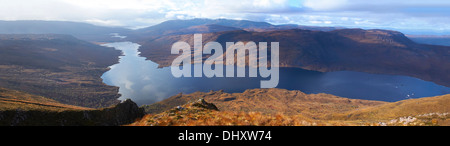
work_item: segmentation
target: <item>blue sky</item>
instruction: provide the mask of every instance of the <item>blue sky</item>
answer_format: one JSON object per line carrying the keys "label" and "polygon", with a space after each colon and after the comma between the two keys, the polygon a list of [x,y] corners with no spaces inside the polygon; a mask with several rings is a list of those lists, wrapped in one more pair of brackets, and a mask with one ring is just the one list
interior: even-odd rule
{"label": "blue sky", "polygon": [[121,26],[131,28],[138,28],[153,25],[167,20],[176,19],[209,18],[245,19],[256,21],[264,21],[276,24],[292,24],[322,26],[338,26],[347,27],[392,29],[410,32],[421,32],[450,35],[450,0],[377,0],[373,1],[365,0],[225,0],[197,0],[193,1],[181,0],[0,0],[0,20],[56,20],[86,22],[98,25],[111,26]]}

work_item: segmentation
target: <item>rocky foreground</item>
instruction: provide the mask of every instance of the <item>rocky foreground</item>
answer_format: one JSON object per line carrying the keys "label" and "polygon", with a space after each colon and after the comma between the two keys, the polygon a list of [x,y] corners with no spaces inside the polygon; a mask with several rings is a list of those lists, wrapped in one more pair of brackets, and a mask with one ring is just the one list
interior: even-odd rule
{"label": "rocky foreground", "polygon": [[63,104],[54,100],[40,96],[3,88],[0,88],[0,126],[117,126],[131,123],[145,115],[144,109],[137,106],[137,104],[130,100],[126,100],[114,106],[106,108],[96,109]]}
{"label": "rocky foreground", "polygon": [[[146,107],[148,112],[152,113],[130,125],[145,126],[169,126],[228,125],[277,126],[350,126],[361,125],[384,126],[425,126],[450,125],[450,106],[450,95],[405,100],[397,102],[385,102],[344,98],[326,94],[308,94],[298,91],[293,91],[281,89],[253,89],[240,93],[225,93],[222,91],[212,91],[208,93],[200,92],[185,95],[180,94],[155,104]],[[167,109],[161,112],[160,109]]]}

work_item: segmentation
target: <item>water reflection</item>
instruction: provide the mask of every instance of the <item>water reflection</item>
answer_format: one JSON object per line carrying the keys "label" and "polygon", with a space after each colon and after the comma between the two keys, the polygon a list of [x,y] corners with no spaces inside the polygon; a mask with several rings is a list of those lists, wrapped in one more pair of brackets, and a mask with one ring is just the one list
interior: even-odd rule
{"label": "water reflection", "polygon": [[[182,92],[187,93],[198,91],[208,92],[210,90],[225,90],[225,92],[242,92],[248,89],[259,88],[261,80],[268,80],[263,78],[208,78],[204,77],[200,78],[174,78],[171,73],[170,68],[158,68],[158,64],[139,56],[138,48],[139,44],[128,42],[118,42],[114,43],[104,44],[104,46],[113,47],[123,51],[124,56],[120,56],[120,63],[111,66],[111,70],[107,72],[102,76],[103,80],[106,84],[120,87],[119,91],[122,95],[121,100],[130,98],[140,105],[153,103]],[[450,88],[442,86],[415,78],[404,76],[371,74],[358,72],[344,71],[323,73],[295,68],[280,68],[280,81],[277,88],[296,90],[300,90],[306,93],[327,93],[350,98],[366,99],[388,101],[396,101],[408,98],[414,98],[450,94]]]}

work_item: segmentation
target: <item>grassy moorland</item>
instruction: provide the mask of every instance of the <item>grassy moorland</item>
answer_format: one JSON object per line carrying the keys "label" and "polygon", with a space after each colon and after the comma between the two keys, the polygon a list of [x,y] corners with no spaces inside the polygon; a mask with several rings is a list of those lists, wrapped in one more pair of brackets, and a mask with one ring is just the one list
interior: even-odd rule
{"label": "grassy moorland", "polygon": [[[206,93],[198,92],[186,95],[177,95],[158,103],[153,104],[145,107],[150,114],[130,125],[147,126],[166,126],[185,125],[189,126],[202,125],[247,125],[270,126],[313,126],[317,125],[330,126],[342,126],[365,125],[381,126],[386,125],[405,126],[450,125],[450,95],[405,100],[396,102],[385,102],[353,99],[349,99],[326,94],[305,94],[299,91],[292,91],[281,89],[254,89],[248,90],[243,93],[224,93],[220,91]],[[199,99],[203,99],[217,106],[218,110],[198,106]],[[154,110],[158,108],[166,110]]]}
{"label": "grassy moorland", "polygon": [[101,75],[108,70],[109,65],[117,63],[120,52],[111,48],[104,47],[80,40],[68,35],[45,34],[35,35],[0,35],[0,87],[4,87],[50,98],[59,102],[72,105],[97,108],[98,107],[106,107],[119,103],[117,99],[119,96],[117,87],[109,86],[102,82]]}
{"label": "grassy moorland", "polygon": [[83,107],[64,104],[63,104],[52,99],[47,98],[14,90],[12,90],[0,87],[0,111],[12,110],[16,110],[19,109],[23,111],[39,110],[42,111],[54,111],[59,112],[57,111],[74,110],[93,110],[95,109]]}

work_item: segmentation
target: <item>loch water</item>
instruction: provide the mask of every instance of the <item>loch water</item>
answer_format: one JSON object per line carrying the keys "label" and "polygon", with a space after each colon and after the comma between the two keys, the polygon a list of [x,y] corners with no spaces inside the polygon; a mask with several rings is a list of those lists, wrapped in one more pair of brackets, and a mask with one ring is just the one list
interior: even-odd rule
{"label": "loch water", "polygon": [[[140,105],[149,104],[160,101],[171,96],[181,93],[186,94],[198,91],[205,92],[223,90],[230,93],[237,92],[242,92],[248,89],[260,88],[260,80],[269,80],[265,78],[258,77],[254,78],[246,77],[220,78],[194,77],[184,78],[186,77],[177,78],[173,77],[170,67],[158,68],[159,65],[139,55],[138,49],[140,45],[132,42],[115,42],[106,44],[103,46],[113,47],[123,52],[118,64],[110,66],[110,70],[103,74],[102,78],[104,83],[110,85],[119,87],[119,93],[122,95],[121,100],[129,98]],[[279,78],[280,78],[277,88],[293,90],[299,90],[306,93],[326,93],[349,98],[388,101],[397,101],[412,98],[416,98],[450,94],[450,88],[409,76],[375,74],[350,71],[322,72],[313,71],[296,68],[280,68]]]}

